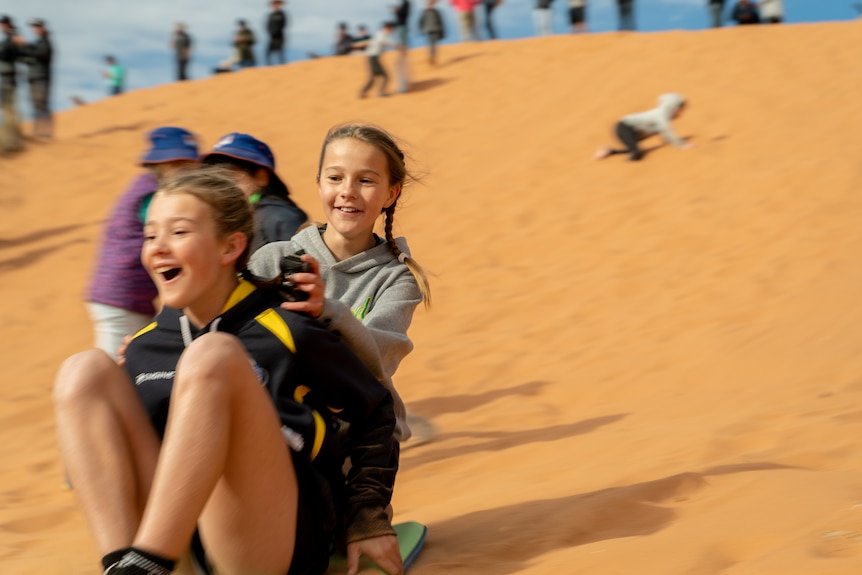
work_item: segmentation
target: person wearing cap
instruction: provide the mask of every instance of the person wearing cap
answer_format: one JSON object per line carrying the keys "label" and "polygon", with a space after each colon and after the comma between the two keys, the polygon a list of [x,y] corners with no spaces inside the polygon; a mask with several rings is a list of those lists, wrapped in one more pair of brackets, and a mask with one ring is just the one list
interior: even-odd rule
{"label": "person wearing cap", "polygon": [[20,55],[18,46],[20,42],[16,36],[14,23],[9,16],[3,14],[0,18],[0,109],[2,109],[2,123],[0,123],[0,153],[19,151],[23,147],[16,106],[16,91],[17,87],[16,78],[16,64]]}
{"label": "person wearing cap", "polygon": [[53,121],[50,105],[51,66],[53,54],[53,49],[45,21],[37,18],[29,22],[36,36],[36,40],[30,43],[25,43],[22,38],[20,45],[21,58],[28,66],[28,74],[29,91],[34,113],[33,136],[39,138],[51,138],[53,131]]}
{"label": "person wearing cap", "polygon": [[85,296],[87,309],[94,325],[95,345],[114,357],[125,336],[133,334],[151,322],[155,314],[157,290],[141,263],[140,256],[144,238],[143,230],[148,205],[159,184],[184,170],[196,166],[199,152],[195,136],[187,130],[177,127],[160,127],[146,135],[149,145],[140,160],[140,165],[147,170],[135,178],[116,203],[106,223],[100,248]]}
{"label": "person wearing cap", "polygon": [[256,41],[253,31],[248,27],[246,21],[241,19],[237,21],[238,29],[234,37],[233,43],[237,56],[238,64],[241,68],[248,67],[252,67],[256,66],[256,61],[252,47]]}
{"label": "person wearing cap", "polygon": [[268,145],[250,135],[242,133],[231,133],[221,137],[212,150],[200,158],[204,165],[222,165],[230,169],[235,175],[237,183],[253,206],[255,213],[255,231],[252,251],[267,243],[291,239],[299,227],[308,220],[308,215],[289,197],[289,189],[275,172],[275,158]]}
{"label": "person wearing cap", "polygon": [[267,65],[271,65],[271,55],[277,55],[278,63],[282,64],[286,63],[285,53],[286,37],[285,32],[288,22],[288,16],[282,8],[283,4],[282,0],[272,0],[270,3],[272,10],[267,17],[266,26],[269,39],[265,55],[265,60]]}

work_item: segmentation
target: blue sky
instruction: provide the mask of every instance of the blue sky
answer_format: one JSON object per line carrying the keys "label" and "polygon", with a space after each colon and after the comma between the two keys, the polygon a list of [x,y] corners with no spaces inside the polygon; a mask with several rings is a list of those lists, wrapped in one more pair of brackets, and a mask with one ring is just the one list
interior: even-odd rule
{"label": "blue sky", "polygon": [[[56,111],[68,108],[73,95],[90,102],[107,96],[101,73],[104,54],[114,54],[127,69],[127,88],[132,90],[172,82],[175,73],[168,45],[174,23],[185,22],[195,42],[191,73],[192,79],[208,76],[215,65],[229,55],[231,38],[237,18],[245,18],[259,37],[258,55],[266,42],[263,25],[268,9],[268,0],[233,0],[221,2],[198,0],[150,0],[146,2],[129,2],[117,0],[31,0],[25,3],[12,0],[1,0],[0,12],[11,16],[27,38],[32,35],[25,23],[34,16],[46,19],[57,50],[53,104]],[[291,20],[289,31],[289,53],[291,61],[306,59],[308,52],[331,53],[336,22],[345,21],[354,26],[363,22],[373,30],[391,14],[389,8],[396,0],[288,0],[285,6]],[[698,30],[708,27],[707,0],[635,0],[637,30],[646,32],[677,29]],[[859,16],[853,5],[861,0],[783,0],[787,23],[850,20]],[[532,9],[536,0],[505,0],[493,15],[501,39],[533,36]],[[615,0],[588,0],[587,24],[593,34],[616,29]],[[554,33],[567,33],[566,0],[554,0]],[[438,1],[447,21],[449,33],[444,43],[457,42],[457,25],[447,0]],[[414,29],[423,0],[412,0],[412,46],[420,45],[425,41]],[[26,119],[32,113],[23,90],[20,109]],[[728,9],[734,0],[727,0]]]}

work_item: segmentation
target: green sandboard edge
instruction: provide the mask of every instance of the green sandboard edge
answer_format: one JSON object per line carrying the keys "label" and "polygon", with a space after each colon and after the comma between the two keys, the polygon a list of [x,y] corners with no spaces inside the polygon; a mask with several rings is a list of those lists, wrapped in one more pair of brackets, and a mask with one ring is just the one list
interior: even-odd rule
{"label": "green sandboard edge", "polygon": [[[398,539],[399,547],[405,572],[416,558],[423,546],[427,535],[428,527],[418,522],[410,521],[392,525]],[[345,556],[338,554],[331,556],[329,572],[340,570],[346,572],[347,560]],[[365,557],[360,561],[360,571],[374,569],[379,573],[386,574],[383,570],[378,568]]]}

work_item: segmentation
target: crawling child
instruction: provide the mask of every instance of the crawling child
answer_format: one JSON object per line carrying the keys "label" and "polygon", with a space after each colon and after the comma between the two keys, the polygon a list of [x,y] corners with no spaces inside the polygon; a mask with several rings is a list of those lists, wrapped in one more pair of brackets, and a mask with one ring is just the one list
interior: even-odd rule
{"label": "crawling child", "polygon": [[616,149],[609,147],[601,147],[594,155],[594,159],[602,159],[611,155],[620,154],[630,154],[630,161],[638,161],[646,154],[639,146],[640,141],[654,135],[660,135],[668,142],[681,149],[688,149],[694,146],[677,135],[672,129],[671,122],[679,117],[686,106],[686,101],[681,95],[674,93],[661,94],[658,99],[659,105],[651,110],[627,115],[620,119],[615,128],[616,137],[624,144],[625,148],[621,149]]}

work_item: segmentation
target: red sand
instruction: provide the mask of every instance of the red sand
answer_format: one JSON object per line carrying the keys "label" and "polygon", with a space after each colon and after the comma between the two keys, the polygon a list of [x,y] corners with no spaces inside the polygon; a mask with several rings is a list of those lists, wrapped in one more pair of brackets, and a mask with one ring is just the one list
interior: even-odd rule
{"label": "red sand", "polygon": [[[0,357],[0,560],[5,574],[96,574],[98,558],[71,492],[63,490],[50,399],[53,374],[62,358],[91,344],[91,327],[80,300],[105,214],[133,174],[145,131],[161,125],[181,125],[199,133],[206,147],[228,131],[248,131],[272,144],[283,176],[304,208],[320,219],[314,176],[320,143],[328,126],[347,120],[376,121],[403,138],[425,180],[408,192],[397,222],[419,260],[433,273],[434,306],[418,314],[411,332],[417,346],[396,377],[410,408],[438,426],[437,440],[405,449],[395,497],[396,519],[422,521],[430,527],[429,543],[412,571],[416,574],[547,574],[814,575],[859,573],[862,566],[862,255],[862,74],[858,46],[862,22],[651,34],[606,34],[443,46],[441,67],[428,68],[425,48],[410,52],[416,91],[383,99],[356,99],[367,68],[361,58],[322,59],[134,92],[59,114],[57,139],[0,162],[0,260],[4,333]],[[619,158],[591,161],[619,115],[652,107],[658,93],[678,90],[692,104],[675,126],[697,146],[686,152],[663,146],[638,165]]]}

